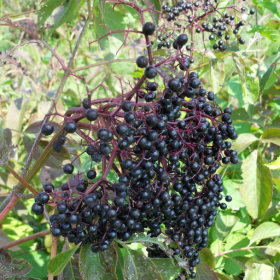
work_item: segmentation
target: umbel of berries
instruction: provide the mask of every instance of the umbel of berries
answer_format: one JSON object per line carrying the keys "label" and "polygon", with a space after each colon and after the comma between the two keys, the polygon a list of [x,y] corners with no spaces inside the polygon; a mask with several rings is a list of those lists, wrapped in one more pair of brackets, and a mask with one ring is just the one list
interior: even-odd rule
{"label": "umbel of berries", "polygon": [[[225,52],[230,33],[237,34],[244,25],[243,20],[234,24],[234,16],[227,14],[214,17],[210,1],[189,3],[181,1],[175,6],[170,8],[167,4],[162,5],[164,26],[156,27],[152,21],[144,23],[141,31],[136,31],[145,39],[147,51],[143,51],[134,61],[144,75],[134,84],[127,83],[128,91],[119,96],[94,100],[90,98],[84,99],[79,107],[70,110],[63,123],[63,133],[52,142],[54,151],[60,153],[67,140],[79,143],[82,150],[80,156],[63,165],[64,181],[61,185],[45,184],[41,192],[35,199],[32,210],[36,215],[41,215],[46,204],[54,205],[55,213],[50,217],[52,236],[67,238],[70,243],[90,244],[92,252],[96,253],[106,251],[115,239],[133,242],[133,234],[146,233],[154,239],[162,235],[172,240],[168,254],[160,246],[150,243],[147,249],[148,256],[152,258],[179,258],[188,263],[189,269],[181,272],[180,278],[192,279],[196,277],[195,267],[200,263],[199,252],[208,245],[209,236],[208,231],[214,224],[219,211],[225,210],[232,197],[223,195],[224,188],[221,176],[216,174],[219,167],[228,164],[238,164],[237,152],[230,145],[238,136],[233,125],[231,108],[220,108],[214,92],[205,88],[197,72],[192,71],[194,60],[191,54],[196,45],[188,36],[187,28],[179,22],[182,17],[186,17],[187,24],[196,31],[196,35],[214,42],[213,48]],[[162,60],[153,54],[154,50],[151,40],[159,40],[162,47],[170,48]],[[47,125],[41,130],[46,136],[51,134],[51,127]],[[205,18],[195,18],[199,11],[206,14]],[[170,25],[174,27],[174,32],[169,32]],[[243,44],[243,39],[238,37],[239,44]]]}

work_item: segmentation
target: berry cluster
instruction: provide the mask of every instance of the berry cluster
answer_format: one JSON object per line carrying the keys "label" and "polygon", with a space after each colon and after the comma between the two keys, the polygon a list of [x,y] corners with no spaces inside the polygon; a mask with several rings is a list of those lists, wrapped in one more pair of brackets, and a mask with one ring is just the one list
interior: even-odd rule
{"label": "berry cluster", "polygon": [[[151,237],[166,236],[173,241],[170,246],[172,256],[177,256],[188,261],[189,267],[188,271],[182,271],[182,275],[193,279],[197,276],[193,269],[200,263],[199,252],[208,245],[208,228],[212,227],[219,209],[225,210],[227,206],[223,199],[228,203],[232,200],[231,196],[223,196],[223,182],[220,175],[216,173],[220,166],[231,163],[238,164],[237,152],[231,148],[231,141],[238,137],[231,120],[232,108],[222,109],[216,104],[214,91],[208,91],[202,86],[198,73],[190,71],[190,64],[194,62],[192,57],[179,52],[188,43],[188,36],[182,32],[171,42],[177,54],[157,64],[153,63],[151,56],[139,56],[136,61],[137,66],[144,69],[144,74],[132,90],[120,97],[96,100],[84,99],[81,107],[71,109],[71,114],[64,117],[64,132],[53,140],[53,148],[55,152],[61,152],[67,139],[66,135],[76,133],[82,138],[80,145],[85,148],[83,152],[87,154],[93,162],[102,164],[102,177],[98,178],[95,170],[91,168],[86,171],[86,179],[80,179],[81,173],[66,181],[59,190],[47,182],[43,187],[43,191],[35,199],[32,209],[35,214],[39,215],[43,213],[45,203],[55,207],[56,213],[51,216],[52,235],[67,237],[69,242],[86,244],[90,242],[93,253],[106,250],[115,238],[125,241],[129,240],[133,234],[146,231]],[[179,17],[180,13],[195,11],[200,7],[207,12],[213,5],[207,1],[203,4],[179,2],[176,7],[171,8],[166,5],[162,7],[169,21],[171,10],[174,17]],[[174,70],[181,69],[179,77],[163,78],[162,86],[156,80],[160,74],[157,67],[171,62]],[[154,244],[147,249],[149,257],[167,257],[166,251]],[[152,22],[146,22],[141,30],[147,39],[158,30]],[[51,123],[45,123],[42,127],[42,132],[46,137],[55,131]],[[64,165],[63,170],[65,174],[72,175],[75,169],[72,161]],[[107,179],[110,170],[114,171],[118,178],[115,183]],[[209,28],[213,31],[208,24],[202,24],[203,30]],[[87,131],[94,132],[97,137],[92,137]],[[225,46],[220,39],[219,46]],[[219,20],[214,18],[215,24]]]}
{"label": "berry cluster", "polygon": [[[208,32],[210,41],[216,40],[217,42],[211,47],[215,50],[226,51],[227,47],[226,42],[230,39],[230,35],[232,34],[237,36],[241,27],[245,26],[245,21],[241,20],[236,23],[234,15],[227,12],[223,14],[219,12],[217,17],[211,17],[217,10],[219,0],[215,0],[213,4],[211,1],[197,1],[193,3],[192,2],[180,1],[172,7],[165,4],[162,7],[163,12],[162,17],[166,22],[163,29],[160,29],[161,33],[158,37],[159,42],[157,46],[159,50],[164,47],[170,48],[172,42],[168,41],[172,34],[168,31],[172,26],[171,22],[174,22],[173,28],[180,32],[191,28],[195,29],[195,33],[202,33],[203,41]],[[236,10],[243,14],[252,15],[255,13],[255,9],[251,9],[248,14],[245,7],[241,7],[238,11],[235,6],[235,10]],[[245,44],[244,38],[238,36],[238,42],[241,44]],[[185,46],[188,51],[193,48],[189,45]],[[186,20],[188,23],[186,26]],[[224,37],[224,40],[221,38]]]}

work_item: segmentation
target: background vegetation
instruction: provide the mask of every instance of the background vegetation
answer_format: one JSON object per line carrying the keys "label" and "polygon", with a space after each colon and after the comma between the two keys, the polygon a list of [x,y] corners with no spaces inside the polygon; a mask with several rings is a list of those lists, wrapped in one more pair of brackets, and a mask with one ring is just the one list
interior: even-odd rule
{"label": "background vegetation", "polygon": [[[216,225],[210,229],[210,250],[204,249],[205,262],[214,269],[220,279],[279,279],[280,259],[280,156],[280,89],[280,3],[276,0],[246,1],[244,5],[255,8],[257,12],[253,18],[248,18],[248,24],[242,35],[246,41],[245,45],[232,44],[226,53],[208,51],[204,54],[203,44],[198,48],[195,54],[196,61],[193,65],[207,88],[218,92],[216,100],[222,108],[229,107],[235,108],[232,117],[235,128],[239,135],[233,146],[239,153],[240,163],[228,168],[220,168],[220,172],[224,177],[225,195],[230,194],[233,198],[227,210],[220,213],[217,218]],[[100,87],[95,93],[96,98],[115,96],[122,92],[117,79],[123,76],[125,81],[133,83],[135,79],[141,77],[142,73],[133,62],[143,50],[145,43],[136,36],[129,36],[123,48],[117,53],[124,40],[124,34],[115,35],[89,45],[89,43],[107,33],[107,29],[99,24],[106,24],[111,30],[131,28],[140,30],[136,14],[132,10],[119,5],[113,13],[110,3],[95,0],[41,1],[49,4],[47,9],[37,1],[20,0],[1,0],[0,65],[0,143],[14,143],[18,146],[9,164],[20,175],[39,128],[38,123],[43,119],[49,108],[62,79],[64,72],[51,51],[29,34],[15,27],[6,26],[2,20],[13,14],[12,21],[19,26],[24,26],[33,32],[37,29],[44,39],[60,56],[67,63],[84,24],[88,24],[74,60],[71,66],[74,72],[85,77],[91,91],[108,75],[104,83],[105,87]],[[31,213],[33,198],[23,197],[1,223],[0,238],[0,246],[49,228],[46,220]],[[30,263],[33,268],[26,276],[47,280],[47,264],[50,258],[51,244],[51,236],[47,235],[8,249],[14,258],[22,258]],[[67,150],[60,157],[52,155],[30,184],[39,192],[46,181],[55,180],[57,186],[64,178],[61,166],[64,161],[74,157],[78,152],[74,137],[73,142],[66,145]],[[84,84],[72,77],[68,77],[56,106],[59,112],[64,112],[69,108],[80,105],[86,94]],[[19,181],[6,168],[0,167],[1,202]],[[85,170],[90,163],[85,156],[75,162],[77,170]],[[35,152],[33,164],[47,144],[47,140],[42,137]],[[9,57],[5,65],[5,50],[20,61],[23,69]],[[155,57],[165,57],[167,50],[155,50]],[[63,250],[64,243],[62,239],[58,242],[58,253]],[[142,250],[142,244],[130,245],[133,250]],[[152,0],[156,7],[160,7],[160,0]],[[75,259],[70,264],[75,270],[77,264]],[[117,276],[122,279],[120,269]],[[82,279],[77,276],[68,279]],[[59,123],[58,117],[54,120]]]}

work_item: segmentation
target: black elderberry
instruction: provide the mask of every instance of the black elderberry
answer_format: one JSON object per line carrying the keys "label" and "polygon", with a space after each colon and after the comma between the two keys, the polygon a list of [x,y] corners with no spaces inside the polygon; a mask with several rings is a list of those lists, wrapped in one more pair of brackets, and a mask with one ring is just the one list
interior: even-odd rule
{"label": "black elderberry", "polygon": [[64,165],[63,170],[65,174],[72,174],[74,170],[74,166],[70,163],[68,163]]}
{"label": "black elderberry", "polygon": [[188,41],[188,36],[185,34],[180,34],[177,38],[176,42],[177,40],[177,42],[180,46],[184,46]]}
{"label": "black elderberry", "polygon": [[53,133],[54,129],[54,128],[51,124],[45,123],[42,127],[42,133],[46,136],[51,135]]}
{"label": "black elderberry", "polygon": [[88,98],[84,98],[86,99],[83,99],[82,104],[84,108],[84,109],[88,109],[90,106]]}
{"label": "black elderberry", "polygon": [[144,72],[145,76],[149,79],[151,79],[155,78],[157,74],[157,70],[156,67],[155,67],[151,65],[146,67]]}
{"label": "black elderberry", "polygon": [[63,150],[63,145],[62,145],[57,141],[59,140],[55,140],[53,143],[53,149],[54,151],[59,153],[60,152]]}
{"label": "black elderberry", "polygon": [[95,170],[91,169],[87,171],[87,175],[88,179],[92,179],[91,180],[95,179],[96,175],[97,175]]}
{"label": "black elderberry", "polygon": [[127,100],[125,100],[124,102],[123,100],[121,107],[123,111],[128,112],[132,110],[134,105],[133,104],[131,101]]}
{"label": "black elderberry", "polygon": [[35,202],[32,206],[32,209],[31,209],[34,214],[39,215],[43,214],[44,210],[43,205],[39,203]]}
{"label": "black elderberry", "polygon": [[43,187],[43,188],[46,193],[50,193],[53,192],[54,188],[54,186],[50,183],[45,183]]}
{"label": "black elderberry", "polygon": [[139,56],[136,61],[137,66],[140,68],[145,68],[148,64],[148,58],[144,56]]}
{"label": "black elderberry", "polygon": [[73,133],[75,132],[77,128],[77,124],[72,120],[70,120],[66,122],[64,126],[65,131],[68,133]]}
{"label": "black elderberry", "polygon": [[98,117],[98,111],[95,109],[87,109],[85,114],[86,118],[90,121],[95,121]]}
{"label": "black elderberry", "polygon": [[143,26],[142,30],[144,35],[152,35],[154,33],[155,29],[155,24],[151,22],[146,22]]}

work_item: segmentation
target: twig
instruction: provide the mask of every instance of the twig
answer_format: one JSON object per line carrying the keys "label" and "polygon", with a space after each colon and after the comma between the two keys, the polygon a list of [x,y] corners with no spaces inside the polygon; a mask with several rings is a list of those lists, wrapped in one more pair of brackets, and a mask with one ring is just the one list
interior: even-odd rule
{"label": "twig", "polygon": [[45,231],[33,234],[28,236],[14,241],[0,247],[0,249],[7,249],[20,244],[28,241],[34,239],[47,235],[51,233],[50,230],[47,230]]}

